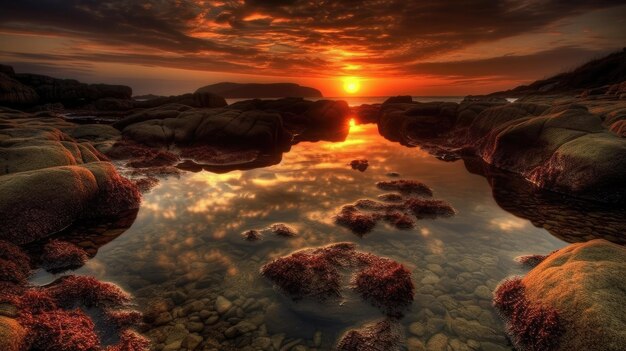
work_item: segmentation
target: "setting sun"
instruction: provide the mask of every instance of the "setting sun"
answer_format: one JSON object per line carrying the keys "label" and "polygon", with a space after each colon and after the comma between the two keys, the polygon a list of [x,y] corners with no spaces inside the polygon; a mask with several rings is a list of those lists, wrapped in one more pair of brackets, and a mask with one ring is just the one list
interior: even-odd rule
{"label": "setting sun", "polygon": [[354,77],[347,77],[343,79],[343,87],[345,91],[346,92],[350,94],[354,94],[360,90],[360,82],[358,78]]}

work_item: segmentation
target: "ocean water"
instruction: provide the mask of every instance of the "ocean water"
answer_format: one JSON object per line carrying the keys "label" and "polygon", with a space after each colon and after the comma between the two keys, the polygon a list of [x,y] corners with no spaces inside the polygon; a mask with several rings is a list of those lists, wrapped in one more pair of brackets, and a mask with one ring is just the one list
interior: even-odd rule
{"label": "ocean water", "polygon": [[[347,102],[349,106],[354,107],[359,106],[363,104],[379,104],[384,102],[389,96],[361,97],[363,96],[344,96],[342,97],[333,97],[311,98],[307,98],[305,99],[315,101],[320,99],[333,100],[343,100]],[[430,102],[434,101],[451,102],[459,103],[465,98],[462,96],[413,96],[413,101],[424,102]],[[239,101],[250,100],[249,98],[240,98],[238,99],[226,99],[227,103],[231,104]]]}
{"label": "ocean water", "polygon": [[[612,229],[611,218],[619,216],[542,199],[515,186],[508,176],[489,178],[479,175],[481,166],[470,160],[443,162],[417,147],[408,148],[380,137],[375,125],[356,125],[344,142],[301,142],[283,155],[282,163],[269,167],[219,174],[203,171],[164,179],[146,195],[138,214],[124,224],[80,228],[85,239],[72,239],[84,247],[90,247],[96,256],[73,274],[91,275],[116,283],[134,295],[139,309],[158,318],[148,323],[144,332],[154,339],[157,351],[166,347],[176,349],[190,333],[202,337],[198,350],[314,350],[331,350],[346,330],[383,318],[383,313],[351,293],[346,281],[342,298],[321,303],[311,300],[293,301],[258,272],[265,263],[296,250],[342,242],[354,242],[358,250],[393,259],[409,269],[416,291],[414,301],[403,313],[400,322],[405,333],[402,349],[415,350],[434,340],[462,349],[469,347],[480,350],[511,350],[503,324],[491,304],[491,293],[502,279],[527,272],[514,259],[517,255],[547,253],[565,246],[567,241],[588,240],[577,231],[588,227],[605,228],[610,236],[624,228]],[[363,199],[375,199],[384,192],[375,187],[376,182],[390,179],[388,172],[398,172],[401,179],[419,180],[433,189],[434,197],[448,202],[458,211],[454,217],[418,220],[415,229],[399,230],[382,222],[371,232],[361,237],[334,222],[334,218],[342,206]],[[263,240],[255,242],[244,241],[240,233],[250,229],[261,229],[278,222],[288,224],[298,231],[297,237],[285,238],[266,234]],[[347,164],[356,158],[367,158],[370,166],[365,172],[353,171]],[[40,272],[34,281],[44,283],[55,278]]]}

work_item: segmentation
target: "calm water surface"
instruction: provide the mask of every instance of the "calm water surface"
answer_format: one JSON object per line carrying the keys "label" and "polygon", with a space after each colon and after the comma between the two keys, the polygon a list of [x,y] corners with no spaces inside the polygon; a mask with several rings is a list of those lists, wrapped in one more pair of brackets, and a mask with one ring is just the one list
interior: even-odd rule
{"label": "calm water surface", "polygon": [[[500,280],[508,276],[526,272],[512,260],[518,255],[550,252],[566,245],[564,241],[501,208],[494,200],[490,186],[484,177],[469,173],[462,162],[441,162],[418,148],[407,148],[379,136],[375,125],[354,126],[345,142],[299,143],[284,155],[281,163],[271,167],[220,174],[206,172],[190,173],[162,180],[158,186],[144,196],[143,204],[132,226],[116,239],[101,247],[95,257],[75,273],[96,275],[100,279],[116,282],[136,296],[140,308],[148,312],[158,301],[169,300],[168,310],[173,319],[147,333],[157,338],[157,349],[176,340],[164,337],[198,322],[192,329],[204,339],[198,348],[239,349],[250,343],[264,348],[268,337],[273,343],[266,348],[301,345],[330,350],[344,330],[383,316],[380,312],[348,294],[342,303],[292,302],[257,273],[265,262],[298,249],[345,241],[357,243],[358,249],[394,259],[411,269],[417,293],[414,302],[401,321],[406,329],[406,348],[418,350],[437,334],[457,351],[470,347],[487,350],[510,349],[501,323],[491,306],[491,292]],[[360,238],[332,221],[341,206],[363,198],[375,199],[381,192],[374,183],[388,179],[387,172],[399,172],[402,179],[418,179],[433,188],[436,198],[448,201],[459,211],[455,217],[421,220],[413,230],[398,230],[381,222],[372,232]],[[297,238],[268,237],[260,242],[245,242],[240,235],[243,230],[263,228],[275,222],[287,223],[298,230]],[[221,332],[240,321],[250,321],[256,329],[246,334],[225,338]],[[230,311],[216,319],[215,302],[218,295],[234,303]],[[347,164],[355,158],[367,158],[371,166],[364,172],[353,171]]]}

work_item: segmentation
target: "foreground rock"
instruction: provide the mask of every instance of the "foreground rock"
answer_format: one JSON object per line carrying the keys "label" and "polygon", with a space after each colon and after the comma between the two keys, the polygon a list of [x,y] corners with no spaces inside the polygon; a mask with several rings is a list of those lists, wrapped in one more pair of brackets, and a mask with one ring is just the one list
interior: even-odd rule
{"label": "foreground rock", "polygon": [[55,118],[32,118],[28,115],[16,113],[3,113],[0,119],[0,215],[0,238],[8,240],[14,243],[23,244],[37,240],[62,230],[81,218],[113,216],[126,210],[139,208],[140,194],[132,183],[119,175],[113,165],[87,141],[78,141],[70,136],[77,126]]}
{"label": "foreground rock", "polygon": [[623,273],[626,268],[626,248],[599,239],[579,244],[573,244],[550,255],[524,277],[506,281],[495,291],[494,304],[506,319],[508,330],[520,350],[622,350],[626,342],[626,318],[623,312],[626,301],[626,279]]}

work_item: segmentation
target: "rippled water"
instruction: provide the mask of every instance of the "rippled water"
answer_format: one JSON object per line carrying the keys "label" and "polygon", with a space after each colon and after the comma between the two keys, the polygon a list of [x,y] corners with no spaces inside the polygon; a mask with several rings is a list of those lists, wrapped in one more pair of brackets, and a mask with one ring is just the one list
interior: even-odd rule
{"label": "rippled water", "polygon": [[[500,208],[485,177],[468,172],[463,161],[443,162],[416,148],[408,148],[381,138],[374,125],[354,126],[345,142],[299,143],[284,155],[281,164],[265,168],[217,174],[206,172],[184,174],[179,178],[166,179],[145,196],[135,221],[123,234],[98,249],[97,256],[75,273],[94,275],[101,279],[116,282],[135,295],[141,309],[148,312],[165,299],[172,319],[151,324],[149,334],[155,338],[158,349],[180,345],[179,339],[189,331],[199,334],[203,339],[198,349],[240,349],[249,344],[268,348],[300,345],[330,350],[344,330],[382,316],[380,312],[350,295],[341,303],[292,302],[260,275],[259,268],[270,259],[287,254],[297,249],[345,241],[356,242],[358,249],[394,259],[411,269],[417,292],[414,302],[400,322],[406,327],[406,348],[418,350],[437,334],[457,351],[469,347],[487,350],[510,349],[502,325],[491,305],[491,292],[500,280],[508,276],[526,272],[512,260],[518,255],[548,253],[566,245],[563,240]],[[437,198],[448,201],[459,211],[455,217],[420,220],[414,230],[398,230],[381,222],[372,232],[361,238],[333,222],[333,217],[342,205],[364,198],[375,199],[382,192],[375,187],[375,182],[387,179],[387,172],[398,172],[403,179],[417,179],[431,186]],[[239,233],[248,229],[263,228],[275,222],[287,223],[298,230],[297,238],[268,237],[260,242],[243,241]],[[248,320],[256,330],[241,335],[223,336],[229,326]],[[220,295],[235,304],[230,311],[218,318],[214,301]],[[370,166],[363,174],[346,165],[355,158],[368,158]]]}

